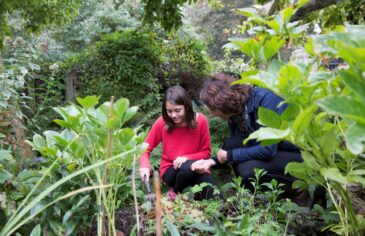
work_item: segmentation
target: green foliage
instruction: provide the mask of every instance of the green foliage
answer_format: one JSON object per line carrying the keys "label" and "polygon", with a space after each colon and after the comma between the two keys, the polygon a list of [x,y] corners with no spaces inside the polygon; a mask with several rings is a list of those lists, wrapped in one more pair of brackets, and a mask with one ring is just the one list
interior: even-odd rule
{"label": "green foliage", "polygon": [[141,13],[138,6],[132,6],[126,1],[121,2],[109,1],[89,0],[87,1],[83,1],[78,9],[79,13],[71,22],[61,27],[55,27],[51,30],[51,34],[63,47],[63,53],[75,54],[86,48],[90,45],[101,39],[102,36],[108,34],[127,29],[134,29],[140,25],[138,18],[140,17]]}
{"label": "green foliage", "polygon": [[[303,163],[291,163],[287,165],[286,171],[298,179],[293,185],[298,187],[311,189],[315,186],[323,186],[329,193],[342,222],[331,229],[340,234],[353,233],[359,233],[362,229],[363,218],[355,216],[351,200],[348,194],[346,186],[354,183],[364,187],[364,177],[362,172],[358,172],[365,163],[361,156],[364,150],[364,137],[362,133],[364,129],[363,96],[364,87],[363,78],[364,68],[364,36],[365,28],[361,26],[353,26],[339,27],[337,31],[303,40],[301,34],[293,34],[288,25],[288,21],[293,13],[293,9],[291,5],[282,11],[270,21],[246,13],[250,21],[256,22],[255,29],[256,37],[266,36],[264,38],[280,37],[293,42],[308,42],[305,47],[308,53],[306,63],[294,59],[287,63],[283,63],[278,60],[269,58],[269,61],[259,61],[266,65],[265,69],[258,69],[253,66],[251,70],[241,74],[241,83],[252,83],[272,90],[284,98],[291,105],[280,117],[274,116],[268,111],[261,109],[259,113],[259,121],[266,126],[251,134],[248,139],[257,139],[264,145],[286,140],[290,141],[302,149]],[[325,63],[331,58],[342,58],[347,65],[343,70],[331,71],[320,64],[322,59]],[[340,197],[344,205],[339,205],[332,193],[333,189]],[[258,53],[247,54],[255,63]],[[276,45],[269,45],[271,51],[279,51]],[[245,53],[247,48],[243,45],[238,49]],[[343,140],[347,143],[346,148],[340,144]],[[305,25],[295,26],[301,30]],[[254,49],[247,52],[256,52]]]}
{"label": "green foliage", "polygon": [[217,150],[213,150],[220,148],[223,144],[225,140],[229,137],[230,133],[230,131],[227,122],[221,120],[220,118],[216,117],[210,115],[208,109],[204,107],[196,107],[196,110],[201,113],[205,114],[208,120],[209,128],[211,137],[212,153],[216,153]]}
{"label": "green foliage", "polygon": [[[55,117],[55,113],[50,106],[57,106],[63,99],[63,85],[61,81],[54,76],[58,68],[58,64],[51,64],[54,62],[50,58],[52,53],[42,47],[46,46],[40,43],[37,45],[25,40],[21,37],[17,37],[14,41],[8,37],[4,40],[3,59],[5,72],[1,76],[5,78],[4,82],[7,81],[13,83],[12,87],[20,96],[13,95],[9,100],[13,100],[13,104],[17,103],[21,105],[18,110],[17,118],[23,118],[20,113],[24,113],[26,120],[29,133],[34,131],[38,132],[45,129],[45,127],[50,127],[52,122],[52,117]],[[9,108],[11,111],[15,108]]]}
{"label": "green foliage", "polygon": [[338,25],[342,25],[346,22],[353,24],[365,24],[364,16],[365,4],[362,0],[346,0],[344,1],[338,1],[337,4],[332,5],[324,9],[319,12],[309,14],[306,18],[306,22],[315,21],[319,18],[321,19],[320,23],[322,27],[327,28],[335,27]]}
{"label": "green foliage", "polygon": [[[72,104],[66,107],[55,108],[56,112],[63,118],[54,121],[64,128],[58,132],[50,130],[44,132],[44,137],[36,133],[30,145],[42,155],[47,163],[53,162],[46,172],[43,168],[39,171],[35,171],[38,175],[38,179],[34,179],[21,199],[28,194],[23,204],[28,204],[27,199],[31,200],[26,208],[17,210],[13,215],[17,220],[10,220],[3,229],[4,233],[13,230],[11,226],[18,224],[19,220],[30,215],[20,226],[40,213],[40,217],[35,220],[40,222],[43,230],[56,234],[63,233],[70,234],[89,226],[90,220],[100,207],[105,207],[109,222],[113,222],[115,209],[120,206],[126,195],[120,193],[121,188],[130,189],[125,186],[126,176],[126,171],[130,169],[134,156],[139,155],[143,148],[144,133],[138,133],[138,128],[123,128],[126,122],[132,118],[137,111],[137,107],[129,107],[128,99],[119,99],[112,106],[109,101],[96,108],[100,97],[91,96],[77,99],[80,105]],[[96,194],[78,194],[92,189]],[[78,177],[78,176],[89,171],[86,177]],[[68,197],[73,197],[66,202],[60,200]],[[111,223],[108,230],[112,230],[115,226]],[[108,138],[112,142],[112,146],[107,142]],[[103,164],[105,168],[95,168]],[[39,173],[43,174],[41,180]],[[68,182],[72,177],[74,181]],[[108,190],[103,189],[109,186]]]}
{"label": "green foliage", "polygon": [[156,22],[160,22],[161,25],[165,30],[170,31],[176,29],[182,25],[182,16],[181,7],[188,1],[190,5],[192,2],[196,2],[196,0],[189,0],[167,1],[162,1],[160,0],[156,1],[146,0],[142,0],[142,4],[144,4],[144,11],[143,22],[149,24],[153,24]]}
{"label": "green foliage", "polygon": [[199,94],[201,85],[203,81],[201,78],[207,75],[211,70],[210,61],[206,53],[206,47],[203,42],[193,36],[189,36],[186,32],[180,31],[175,33],[171,33],[166,39],[160,42],[162,57],[159,74],[162,74],[163,78],[160,82],[164,88],[177,83],[181,85],[187,89],[194,100],[199,100]]}
{"label": "green foliage", "polygon": [[[269,183],[260,183],[260,179],[266,172],[262,170],[255,170],[255,178],[251,179],[251,183],[254,188],[254,194],[241,186],[241,178],[236,178],[231,182],[219,187],[219,192],[225,197],[217,208],[213,208],[213,211],[206,211],[210,223],[202,222],[196,222],[188,227],[190,230],[195,229],[193,232],[199,235],[276,235],[291,234],[296,235],[302,232],[310,232],[314,234],[319,231],[322,219],[316,218],[312,216],[318,214],[299,207],[295,203],[284,201],[279,196],[283,191],[277,181],[273,180]],[[213,207],[213,205],[207,205],[206,207],[204,202],[199,205],[206,208]],[[316,206],[318,211],[325,212],[321,207]],[[327,218],[334,217],[327,212]],[[332,223],[333,219],[328,219],[328,223]]]}
{"label": "green foliage", "polygon": [[81,69],[82,74],[80,78],[82,85],[79,91],[81,95],[100,94],[102,102],[108,100],[111,96],[120,97],[126,97],[132,100],[134,105],[140,105],[143,112],[152,107],[156,107],[159,100],[159,86],[155,78],[155,74],[160,61],[159,57],[160,53],[154,34],[133,30],[124,31],[108,35],[91,47],[85,52],[72,59],[68,68],[76,67]]}
{"label": "green foliage", "polygon": [[39,32],[43,25],[56,24],[60,24],[65,22],[71,18],[77,11],[76,7],[80,4],[78,0],[69,0],[47,1],[42,0],[40,1],[30,1],[32,0],[24,1],[15,0],[13,1],[1,1],[0,6],[0,42],[2,42],[6,34],[10,35],[11,33],[7,16],[9,14],[18,14],[23,20],[23,24],[26,32]]}

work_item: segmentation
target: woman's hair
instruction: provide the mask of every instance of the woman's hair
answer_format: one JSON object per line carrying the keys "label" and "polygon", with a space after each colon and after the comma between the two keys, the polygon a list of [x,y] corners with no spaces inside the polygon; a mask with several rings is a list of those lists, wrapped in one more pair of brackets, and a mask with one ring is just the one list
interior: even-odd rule
{"label": "woman's hair", "polygon": [[206,79],[202,87],[200,94],[200,98],[205,105],[211,110],[219,110],[226,114],[233,114],[242,113],[244,109],[244,104],[246,103],[252,92],[253,87],[250,85],[237,84],[233,85],[231,83],[239,79],[233,76],[226,73],[218,73]]}
{"label": "woman's hair", "polygon": [[166,108],[166,103],[169,102],[172,104],[177,105],[183,105],[185,109],[185,120],[187,124],[188,127],[194,129],[196,128],[196,124],[195,113],[193,109],[191,98],[186,90],[180,86],[173,86],[166,90],[163,100],[162,109],[162,116],[164,121],[166,125],[167,132],[171,132],[171,130],[175,125],[172,119],[168,116]]}

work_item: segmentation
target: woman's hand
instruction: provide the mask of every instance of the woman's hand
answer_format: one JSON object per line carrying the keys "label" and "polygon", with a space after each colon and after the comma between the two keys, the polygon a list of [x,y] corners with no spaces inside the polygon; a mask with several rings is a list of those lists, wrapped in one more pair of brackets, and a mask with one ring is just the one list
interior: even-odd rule
{"label": "woman's hand", "polygon": [[176,169],[180,168],[182,164],[188,160],[185,156],[180,156],[176,158],[173,163],[175,169]]}
{"label": "woman's hand", "polygon": [[149,179],[151,171],[149,168],[140,168],[139,170],[140,176],[143,182],[144,181],[149,181]]}
{"label": "woman's hand", "polygon": [[227,151],[226,151],[222,149],[220,149],[217,153],[217,157],[219,162],[222,164],[226,163],[227,161]]}
{"label": "woman's hand", "polygon": [[205,173],[213,166],[215,165],[215,162],[211,159],[207,159],[209,160],[199,160],[194,162],[191,166],[191,170],[196,172],[200,174]]}

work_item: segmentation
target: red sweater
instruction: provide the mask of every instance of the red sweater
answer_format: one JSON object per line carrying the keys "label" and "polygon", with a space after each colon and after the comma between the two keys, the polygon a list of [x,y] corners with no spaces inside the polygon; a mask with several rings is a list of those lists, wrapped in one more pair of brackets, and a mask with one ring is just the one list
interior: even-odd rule
{"label": "red sweater", "polygon": [[148,145],[147,150],[142,155],[139,160],[141,168],[151,168],[148,158],[155,147],[162,141],[162,153],[160,167],[160,175],[162,177],[168,168],[173,165],[173,161],[179,156],[184,156],[191,160],[208,159],[211,153],[209,129],[207,119],[204,115],[197,113],[197,127],[193,129],[186,127],[174,127],[169,134],[167,132],[163,118],[161,116],[156,120],[147,136],[145,141]]}

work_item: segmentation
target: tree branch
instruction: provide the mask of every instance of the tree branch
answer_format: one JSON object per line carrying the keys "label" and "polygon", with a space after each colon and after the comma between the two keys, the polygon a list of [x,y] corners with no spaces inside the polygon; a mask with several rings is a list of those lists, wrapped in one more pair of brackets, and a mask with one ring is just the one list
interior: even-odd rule
{"label": "tree branch", "polygon": [[274,14],[278,8],[279,6],[280,0],[274,0],[273,4],[272,4],[268,13],[269,16]]}
{"label": "tree branch", "polygon": [[343,0],[309,0],[308,3],[307,3],[297,10],[291,18],[290,21],[295,21],[300,20],[305,17],[308,13],[322,9],[331,5],[339,3],[345,1]]}

